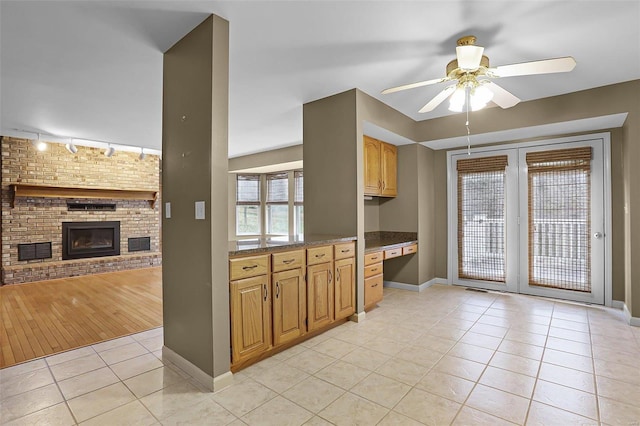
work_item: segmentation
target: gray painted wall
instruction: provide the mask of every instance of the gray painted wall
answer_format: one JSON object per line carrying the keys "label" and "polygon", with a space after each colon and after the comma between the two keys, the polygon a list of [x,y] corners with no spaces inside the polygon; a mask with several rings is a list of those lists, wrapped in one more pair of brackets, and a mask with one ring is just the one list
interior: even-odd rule
{"label": "gray painted wall", "polygon": [[[211,200],[227,199],[228,49],[228,21],[212,15],[166,52],[164,56],[163,98],[163,171],[162,176],[163,202],[171,202],[171,218],[165,218],[166,209],[163,205],[163,291],[164,345],[213,378],[229,371],[227,206]],[[195,201],[206,202],[205,220],[195,220]]]}

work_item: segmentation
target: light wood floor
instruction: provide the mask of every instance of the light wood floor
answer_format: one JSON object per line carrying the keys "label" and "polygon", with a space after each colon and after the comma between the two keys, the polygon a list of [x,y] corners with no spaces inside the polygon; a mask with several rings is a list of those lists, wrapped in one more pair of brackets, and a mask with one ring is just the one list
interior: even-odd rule
{"label": "light wood floor", "polygon": [[162,300],[161,267],[149,268],[4,286],[0,287],[0,315],[2,322],[0,326],[0,368],[48,355],[151,329],[162,325]]}

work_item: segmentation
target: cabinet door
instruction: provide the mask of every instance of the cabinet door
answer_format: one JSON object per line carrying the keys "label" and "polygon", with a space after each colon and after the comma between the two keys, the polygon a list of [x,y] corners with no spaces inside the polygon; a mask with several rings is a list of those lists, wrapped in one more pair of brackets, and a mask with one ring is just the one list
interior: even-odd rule
{"label": "cabinet door", "polygon": [[237,363],[265,351],[271,347],[271,326],[270,319],[271,315],[269,293],[269,275],[263,275],[255,277],[238,280],[230,282],[231,302],[230,311],[231,323],[232,362]]}
{"label": "cabinet door", "polygon": [[373,306],[377,303],[383,300],[383,275],[381,274],[365,279],[364,294],[364,302],[365,308],[369,308]]}
{"label": "cabinet door", "polygon": [[381,143],[377,140],[364,135],[363,143],[364,155],[364,195],[380,195],[382,187],[382,179],[380,166],[381,160]]}
{"label": "cabinet door", "polygon": [[273,336],[274,346],[290,341],[304,334],[306,330],[304,321],[306,312],[306,288],[302,268],[274,273],[272,277],[273,332]]}
{"label": "cabinet door", "polygon": [[308,304],[307,308],[308,324],[308,330],[312,331],[327,325],[333,322],[334,314],[334,303],[333,262],[314,265],[307,268],[307,295]]}
{"label": "cabinet door", "polygon": [[347,258],[335,261],[335,284],[334,288],[335,302],[335,319],[338,320],[352,315],[355,311],[355,258]]}
{"label": "cabinet door", "polygon": [[397,147],[386,143],[381,143],[382,148],[381,151],[381,178],[382,182],[381,195],[386,196],[393,197],[397,196]]}

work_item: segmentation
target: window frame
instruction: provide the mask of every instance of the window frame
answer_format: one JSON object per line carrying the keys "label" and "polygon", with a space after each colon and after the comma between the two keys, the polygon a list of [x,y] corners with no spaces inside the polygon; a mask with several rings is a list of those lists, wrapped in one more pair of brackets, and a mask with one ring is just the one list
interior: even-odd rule
{"label": "window frame", "polygon": [[[256,173],[236,173],[234,220],[234,231],[236,240],[261,238],[282,237],[282,234],[273,234],[267,232],[267,205],[288,205],[288,232],[287,236],[295,236],[297,230],[295,224],[296,215],[295,211],[297,206],[304,206],[303,201],[295,202],[295,180],[297,175],[303,176],[303,170],[300,169],[258,174]],[[247,202],[238,202],[237,197],[237,184],[239,176],[259,176],[260,200],[259,206],[260,224],[260,233],[254,234],[238,234],[238,224],[237,207],[240,205],[247,205]],[[270,175],[282,174],[287,173],[288,185],[288,196],[286,202],[267,202],[267,184],[267,176]]]}

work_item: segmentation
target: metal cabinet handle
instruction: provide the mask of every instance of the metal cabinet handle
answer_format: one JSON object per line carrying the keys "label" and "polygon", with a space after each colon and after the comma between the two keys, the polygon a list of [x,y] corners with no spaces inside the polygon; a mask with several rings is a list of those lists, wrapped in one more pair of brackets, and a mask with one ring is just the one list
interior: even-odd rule
{"label": "metal cabinet handle", "polygon": [[266,284],[263,284],[264,292],[264,301],[267,301],[268,297],[268,289]]}
{"label": "metal cabinet handle", "polygon": [[376,256],[374,257],[369,258],[372,260],[376,260],[379,258]]}
{"label": "metal cabinet handle", "polygon": [[325,253],[319,253],[321,254],[316,254],[315,257],[317,258],[321,258],[325,256]]}
{"label": "metal cabinet handle", "polygon": [[276,298],[279,298],[280,289],[279,284],[279,282],[276,282]]}
{"label": "metal cabinet handle", "polygon": [[351,251],[351,249],[344,249],[340,251],[343,253],[347,253]]}
{"label": "metal cabinet handle", "polygon": [[332,276],[333,278],[331,271],[329,271],[329,281],[327,282],[331,283],[332,281]]}
{"label": "metal cabinet handle", "polygon": [[252,270],[253,269],[259,266],[256,263],[255,265],[249,266],[244,266],[242,269],[246,271]]}
{"label": "metal cabinet handle", "polygon": [[281,261],[285,264],[289,264],[295,261],[295,259],[289,259],[287,260],[286,260]]}
{"label": "metal cabinet handle", "polygon": [[378,286],[378,283],[375,284],[371,286],[373,288]]}
{"label": "metal cabinet handle", "polygon": [[372,268],[371,271],[372,272],[378,271],[377,270],[377,266],[376,268]]}
{"label": "metal cabinet handle", "polygon": [[336,276],[336,282],[339,281],[340,281],[340,271],[338,268]]}

